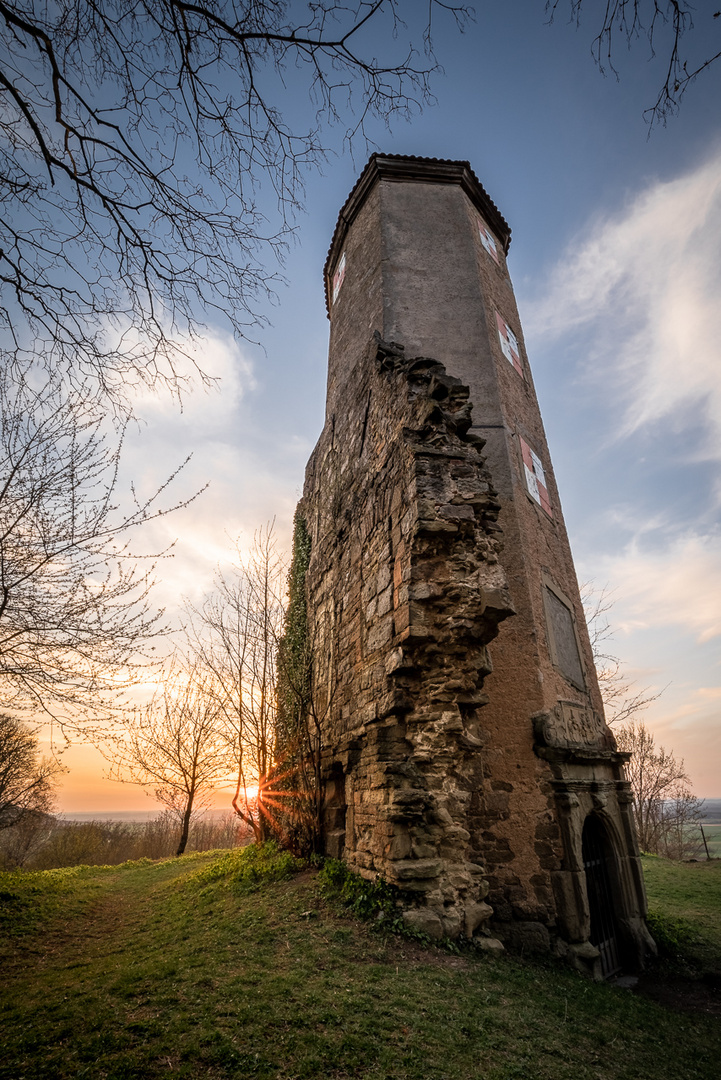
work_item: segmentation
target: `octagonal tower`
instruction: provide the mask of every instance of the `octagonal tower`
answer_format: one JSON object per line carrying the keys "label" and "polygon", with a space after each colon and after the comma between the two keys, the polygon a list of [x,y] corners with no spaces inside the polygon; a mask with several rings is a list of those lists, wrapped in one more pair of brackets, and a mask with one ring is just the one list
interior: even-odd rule
{"label": "octagonal tower", "polygon": [[317,670],[324,671],[328,849],[368,876],[383,874],[415,897],[406,917],[433,933],[493,936],[514,947],[558,950],[606,975],[623,965],[639,967],[651,943],[644,925],[645,899],[629,791],[620,754],[606,723],[560,502],[507,264],[511,230],[467,163],[374,154],[340,213],[324,271],[331,328],[325,429],[308,467],[302,506],[313,536],[308,611],[319,640]]}

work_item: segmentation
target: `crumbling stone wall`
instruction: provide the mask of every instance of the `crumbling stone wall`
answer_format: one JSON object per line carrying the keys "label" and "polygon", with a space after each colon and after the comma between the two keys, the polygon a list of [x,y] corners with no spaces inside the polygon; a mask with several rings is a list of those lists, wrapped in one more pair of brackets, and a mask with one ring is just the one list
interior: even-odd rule
{"label": "crumbling stone wall", "polygon": [[323,766],[327,782],[326,849],[366,876],[380,875],[418,898],[406,918],[434,936],[474,935],[491,915],[481,852],[471,843],[472,822],[483,786],[484,753],[479,712],[486,699],[482,681],[491,668],[487,646],[512,608],[499,558],[498,501],[482,456],[483,440],[472,434],[469,389],[431,358],[406,359],[402,346],[384,344],[376,334],[366,358],[348,373],[343,412],[331,413],[308,467],[301,509],[313,539],[306,587],[312,619],[315,709],[323,718],[325,744]]}

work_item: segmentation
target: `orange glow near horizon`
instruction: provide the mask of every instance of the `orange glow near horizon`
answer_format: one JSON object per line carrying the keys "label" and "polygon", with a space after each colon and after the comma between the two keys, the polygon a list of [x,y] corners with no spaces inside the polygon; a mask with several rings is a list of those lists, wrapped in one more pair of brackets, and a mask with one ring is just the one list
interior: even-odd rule
{"label": "orange glow near horizon", "polygon": [[[83,813],[140,812],[161,812],[164,808],[154,797],[152,791],[132,783],[108,779],[109,763],[95,747],[86,743],[73,743],[61,754],[61,760],[68,770],[59,777],[56,802],[57,812],[61,814]],[[232,811],[231,801],[235,790],[235,784],[230,779],[213,790],[210,809]],[[257,798],[258,784],[248,787],[248,798]],[[48,752],[48,744],[40,744],[44,753]]]}

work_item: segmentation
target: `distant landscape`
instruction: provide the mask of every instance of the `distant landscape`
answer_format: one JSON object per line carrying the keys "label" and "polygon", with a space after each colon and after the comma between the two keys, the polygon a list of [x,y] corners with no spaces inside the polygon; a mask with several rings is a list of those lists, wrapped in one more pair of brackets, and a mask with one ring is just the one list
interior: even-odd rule
{"label": "distant landscape", "polygon": [[[34,848],[22,861],[27,869],[46,869],[91,864],[117,865],[129,859],[166,857],[175,854],[177,821],[165,811],[126,811],[68,812],[49,820],[45,828],[39,828],[33,842]],[[215,848],[230,848],[249,842],[252,833],[230,810],[212,809],[195,814],[190,829],[187,851],[192,852],[208,851]],[[689,825],[686,832],[688,856],[692,860],[721,859],[721,798],[704,800],[703,834],[698,826]],[[13,864],[5,860],[8,868]]]}
{"label": "distant landscape", "polygon": [[[151,820],[159,814],[157,810],[107,811],[69,811],[63,812],[58,815],[61,820],[77,822],[103,821],[135,822],[139,823]],[[705,820],[703,825],[721,825],[721,797],[703,800]],[[229,809],[212,809],[203,811],[201,817],[212,820],[220,818],[229,813]]]}
{"label": "distant landscape", "polygon": [[[156,809],[151,810],[111,811],[102,811],[62,812],[57,816],[61,821],[83,823],[96,821],[101,822],[113,821],[127,823],[143,823],[152,820],[158,816],[160,810]],[[196,819],[215,821],[225,817],[232,812],[229,808],[204,810],[196,815]],[[721,800],[717,801],[721,807]]]}
{"label": "distant landscape", "polygon": [[710,825],[721,825],[721,798],[703,799],[703,807],[705,816],[705,820]]}
{"label": "distant landscape", "polygon": [[[160,813],[116,812],[87,813],[57,817],[47,814],[29,815],[14,828],[0,831],[0,870],[48,871],[85,865],[96,866],[114,866],[131,860],[167,858],[178,854],[180,823],[177,815],[167,810]],[[195,852],[233,848],[248,842],[252,832],[234,813],[226,811],[210,811],[196,814],[191,818],[186,851]]]}

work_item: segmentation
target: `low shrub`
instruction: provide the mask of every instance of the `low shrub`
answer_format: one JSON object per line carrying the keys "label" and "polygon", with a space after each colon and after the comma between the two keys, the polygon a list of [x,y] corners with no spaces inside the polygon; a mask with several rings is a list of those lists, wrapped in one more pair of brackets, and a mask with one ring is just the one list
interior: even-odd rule
{"label": "low shrub", "polygon": [[403,917],[402,908],[408,904],[402,892],[382,878],[370,881],[351,871],[343,861],[329,858],[324,861],[318,876],[321,895],[326,899],[339,904],[361,919],[372,920],[375,928],[426,944],[430,943],[429,936],[411,927]]}
{"label": "low shrub", "polygon": [[216,882],[221,882],[236,891],[247,892],[252,891],[267,883],[286,880],[307,864],[296,858],[289,852],[279,848],[276,842],[271,840],[261,844],[252,844],[240,849],[231,850],[188,878],[190,884],[209,885]]}

